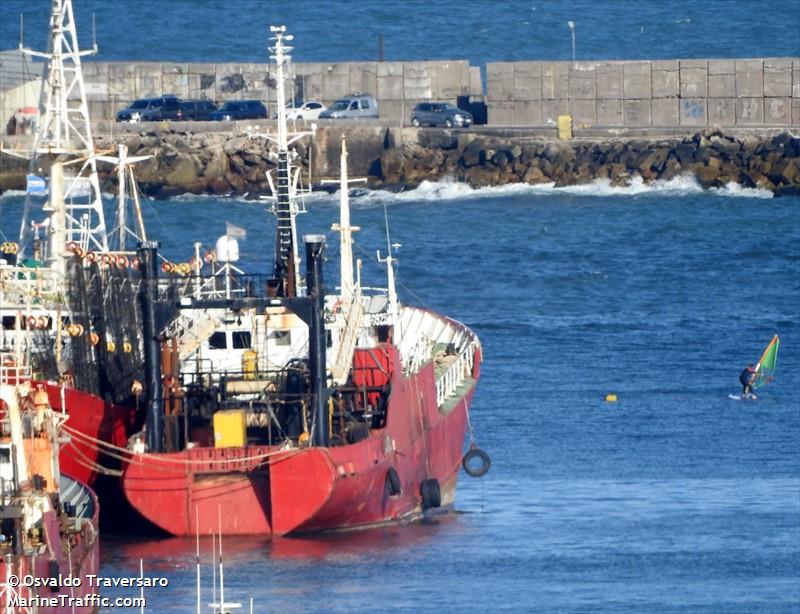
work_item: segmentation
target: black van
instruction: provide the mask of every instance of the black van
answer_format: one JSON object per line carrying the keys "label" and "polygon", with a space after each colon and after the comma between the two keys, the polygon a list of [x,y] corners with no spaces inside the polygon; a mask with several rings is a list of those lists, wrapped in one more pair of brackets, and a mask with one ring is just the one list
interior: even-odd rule
{"label": "black van", "polygon": [[185,100],[179,102],[180,111],[179,109],[180,119],[186,120],[201,121],[209,120],[211,113],[217,110],[217,106],[210,100]]}
{"label": "black van", "polygon": [[125,121],[132,122],[147,121],[178,120],[180,111],[179,100],[175,95],[166,95],[160,97],[140,99],[136,100],[127,107],[116,114],[116,121],[120,122]]}
{"label": "black van", "polygon": [[228,121],[242,119],[247,119],[268,118],[267,109],[261,101],[257,100],[237,100],[225,102],[221,108],[211,113],[209,119],[213,121]]}

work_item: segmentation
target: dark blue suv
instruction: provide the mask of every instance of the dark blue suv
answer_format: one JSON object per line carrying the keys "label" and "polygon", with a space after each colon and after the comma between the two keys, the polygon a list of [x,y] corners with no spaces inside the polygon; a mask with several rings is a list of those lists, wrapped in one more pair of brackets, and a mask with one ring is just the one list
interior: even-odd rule
{"label": "dark blue suv", "polygon": [[181,112],[178,98],[173,95],[166,95],[160,97],[141,99],[136,100],[127,107],[116,114],[116,121],[120,122],[125,121],[131,122],[148,121],[176,120],[181,119]]}
{"label": "dark blue suv", "polygon": [[215,121],[228,121],[242,119],[247,119],[268,118],[267,109],[261,101],[257,100],[238,100],[225,102],[221,108],[211,113],[209,119]]}

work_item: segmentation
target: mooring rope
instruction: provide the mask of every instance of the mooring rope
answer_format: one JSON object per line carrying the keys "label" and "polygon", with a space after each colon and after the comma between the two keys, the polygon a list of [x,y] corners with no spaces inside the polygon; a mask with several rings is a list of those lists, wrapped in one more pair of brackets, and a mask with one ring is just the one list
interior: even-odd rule
{"label": "mooring rope", "polygon": [[[276,450],[255,455],[223,459],[197,459],[164,457],[146,453],[133,453],[129,449],[120,447],[93,437],[64,425],[66,431],[84,444],[106,455],[128,463],[149,464],[145,459],[151,459],[160,463],[170,463],[180,465],[197,465],[243,463],[254,461],[262,461],[276,455],[291,456],[303,451],[302,449],[282,450]],[[103,450],[100,448],[108,448]]]}

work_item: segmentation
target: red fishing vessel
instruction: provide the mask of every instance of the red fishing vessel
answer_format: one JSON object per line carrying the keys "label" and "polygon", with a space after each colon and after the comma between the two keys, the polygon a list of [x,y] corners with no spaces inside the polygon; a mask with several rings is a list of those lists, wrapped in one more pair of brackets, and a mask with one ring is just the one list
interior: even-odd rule
{"label": "red fishing vessel", "polygon": [[295,221],[298,180],[287,145],[299,137],[287,134],[283,89],[288,37],[283,27],[273,28],[277,71],[277,179],[274,194],[277,222],[274,272],[269,279],[242,278],[233,267],[239,248],[230,233],[217,243],[216,258],[221,267],[212,278],[197,277],[171,305],[181,313],[163,329],[156,324],[159,282],[154,245],[141,251],[146,285],[155,305],[144,309],[146,339],[155,339],[146,329],[161,330],[161,341],[146,345],[147,424],[121,477],[127,501],[153,524],[174,535],[217,532],[219,509],[223,534],[285,534],[369,526],[418,518],[424,513],[449,508],[454,502],[458,472],[463,465],[471,475],[482,475],[489,468],[488,456],[473,445],[464,455],[469,406],[480,374],[482,351],[476,335],[463,324],[433,312],[400,304],[395,291],[392,246],[387,236],[388,255],[379,261],[387,265],[388,288],[378,291],[363,289],[352,262],[350,212],[347,198],[346,145],[342,142],[341,221],[333,228],[341,233],[339,293],[325,293],[321,272],[325,241],[322,235],[305,236],[306,277],[300,276]]}
{"label": "red fishing vessel", "polygon": [[8,370],[0,367],[0,482],[2,489],[0,548],[0,605],[5,612],[80,613],[96,612],[101,604],[100,596],[90,577],[97,575],[99,567],[98,503],[95,494],[87,485],[64,475],[59,468],[59,443],[63,436],[62,427],[68,415],[52,410],[44,387],[32,388],[30,383],[17,384],[18,367]]}

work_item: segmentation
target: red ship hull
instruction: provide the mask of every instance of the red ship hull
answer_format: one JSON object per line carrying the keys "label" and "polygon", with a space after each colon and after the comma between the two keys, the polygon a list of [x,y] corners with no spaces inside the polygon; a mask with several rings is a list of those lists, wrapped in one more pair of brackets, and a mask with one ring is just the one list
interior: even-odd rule
{"label": "red ship hull", "polygon": [[[65,614],[69,613],[88,614],[99,611],[99,589],[92,585],[88,576],[98,576],[100,553],[98,524],[99,508],[95,494],[91,493],[93,504],[93,515],[79,532],[64,536],[56,512],[51,509],[45,512],[43,519],[45,551],[40,553],[11,555],[0,557],[0,582],[5,585],[13,575],[24,584],[32,584],[23,580],[28,576],[33,580],[53,582],[54,586],[3,586],[0,596],[0,607],[4,611],[30,611],[21,606],[26,606],[42,614]],[[69,540],[69,549],[64,543]]]}
{"label": "red ship hull", "polygon": [[[125,449],[129,437],[135,426],[135,410],[107,403],[95,395],[73,388],[63,388],[64,402],[62,404],[62,387],[49,381],[46,386],[51,407],[56,411],[62,411],[62,406],[66,406],[69,417],[67,424],[68,429],[93,439],[112,444]],[[97,469],[98,465],[108,466],[120,463],[101,454],[98,445],[92,443],[86,438],[76,436],[67,444],[62,446],[59,457],[61,472],[89,486],[94,487],[100,474]]]}
{"label": "red ship hull", "polygon": [[[421,483],[436,478],[441,490],[441,507],[452,506],[463,450],[469,405],[479,376],[480,356],[476,356],[471,377],[463,390],[440,411],[437,401],[434,365],[429,363],[413,376],[403,377],[396,349],[390,348],[391,391],[385,428],[373,430],[369,438],[353,445],[282,450],[265,446],[251,446],[240,448],[194,448],[181,453],[136,455],[123,473],[123,491],[134,508],[155,525],[176,536],[211,533],[276,535],[370,526],[420,517],[423,510]],[[391,494],[386,481],[392,468],[400,479],[400,493]]]}

